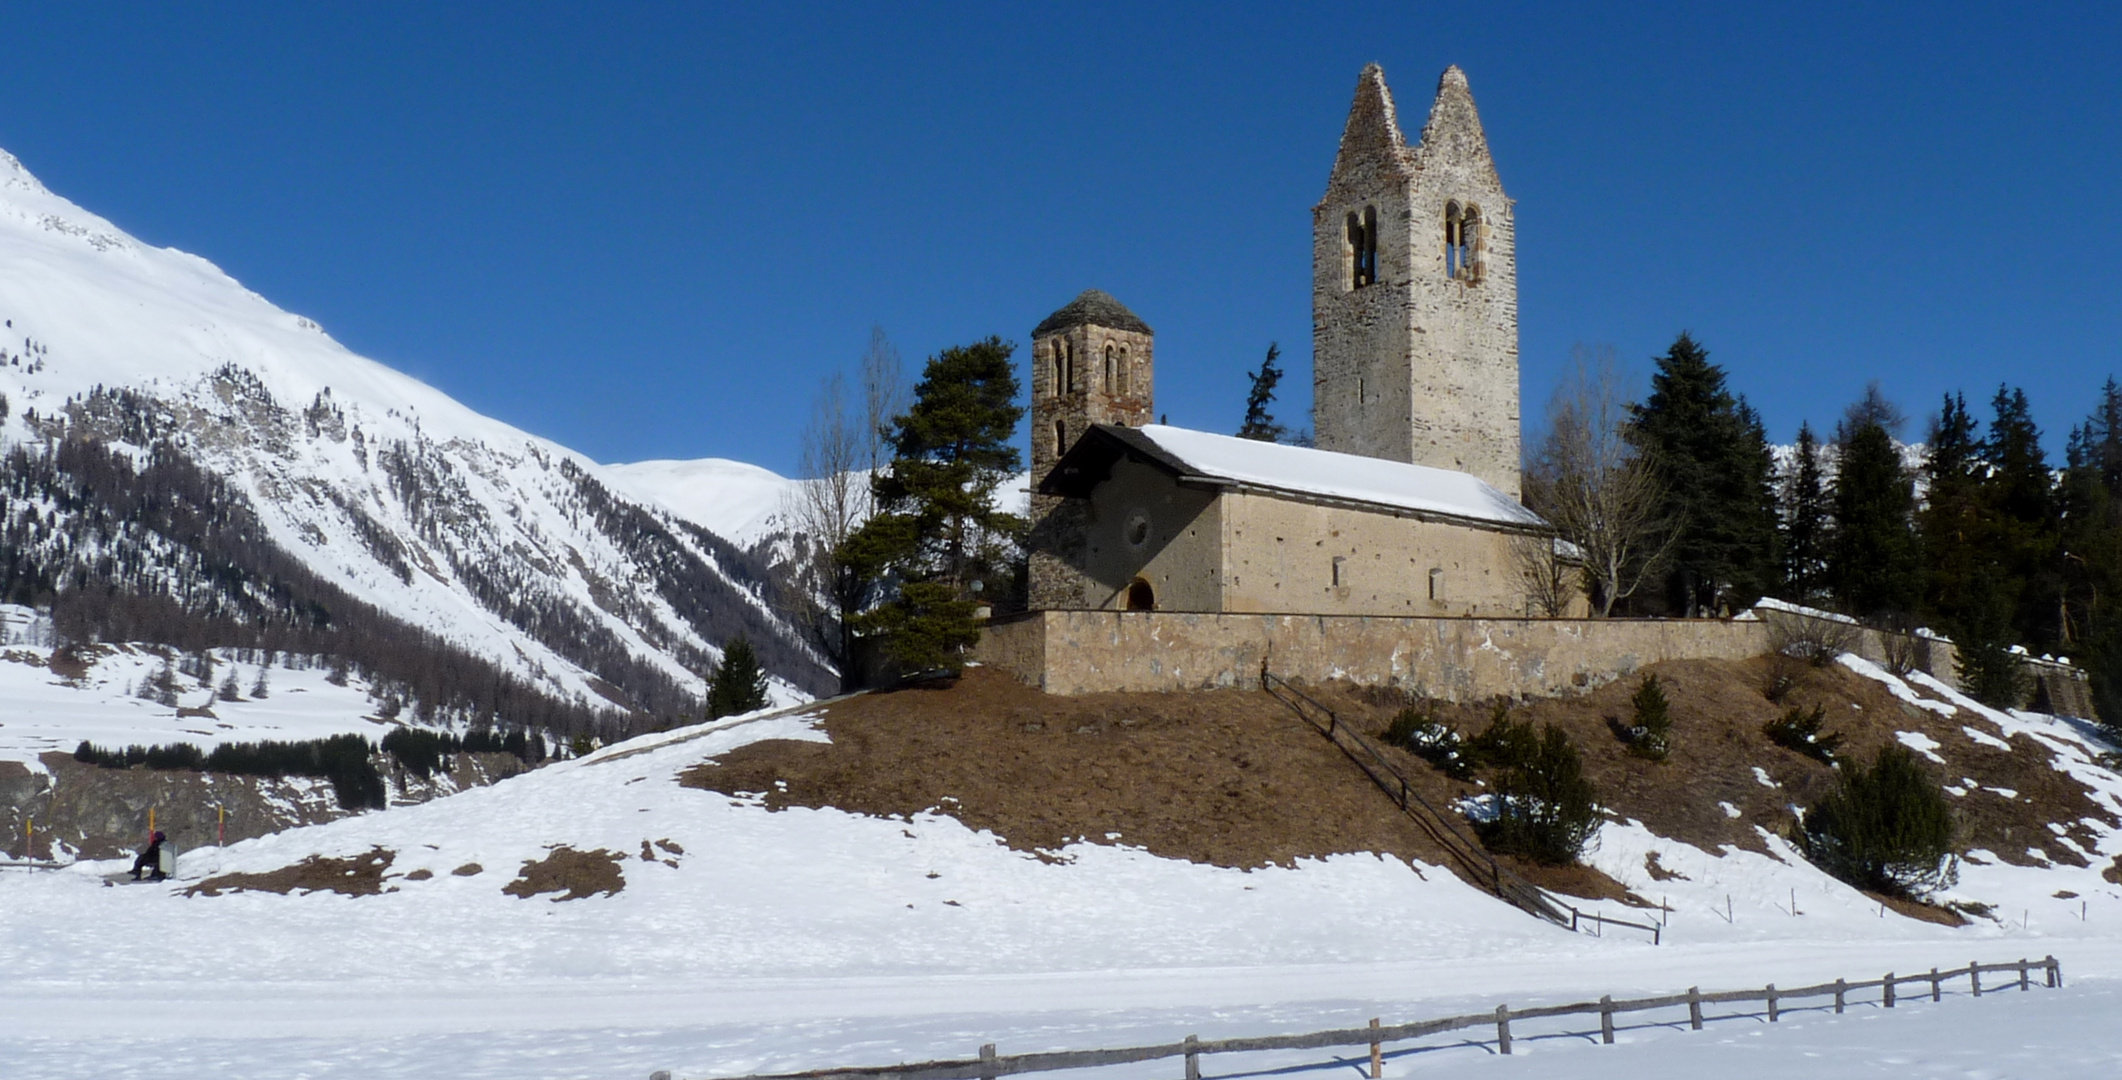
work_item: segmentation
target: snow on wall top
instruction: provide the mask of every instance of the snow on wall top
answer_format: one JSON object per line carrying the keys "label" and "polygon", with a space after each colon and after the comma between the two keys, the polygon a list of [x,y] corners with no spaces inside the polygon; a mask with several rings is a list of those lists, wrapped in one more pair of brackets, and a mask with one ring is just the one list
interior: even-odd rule
{"label": "snow on wall top", "polygon": [[1397,461],[1237,438],[1163,425],[1148,425],[1135,430],[1158,448],[1204,477],[1303,494],[1513,525],[1540,526],[1543,520],[1500,490],[1467,473]]}

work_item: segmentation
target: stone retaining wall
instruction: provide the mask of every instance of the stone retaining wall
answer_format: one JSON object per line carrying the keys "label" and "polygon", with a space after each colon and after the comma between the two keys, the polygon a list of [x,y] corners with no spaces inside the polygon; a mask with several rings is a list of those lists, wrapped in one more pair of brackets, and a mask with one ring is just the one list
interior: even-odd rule
{"label": "stone retaining wall", "polygon": [[[1784,644],[1811,620],[1781,612],[1739,619],[1534,619],[1096,611],[1036,611],[991,623],[978,650],[978,658],[1052,694],[1078,694],[1105,691],[1161,692],[1219,688],[1256,688],[1263,659],[1282,677],[1311,682],[1341,680],[1463,702],[1495,696],[1551,696],[1589,689],[1661,661],[1688,659],[1746,659]],[[1914,665],[1954,684],[1950,643],[1925,641]],[[1838,646],[1883,663],[1886,642],[1877,632],[1855,630]]]}

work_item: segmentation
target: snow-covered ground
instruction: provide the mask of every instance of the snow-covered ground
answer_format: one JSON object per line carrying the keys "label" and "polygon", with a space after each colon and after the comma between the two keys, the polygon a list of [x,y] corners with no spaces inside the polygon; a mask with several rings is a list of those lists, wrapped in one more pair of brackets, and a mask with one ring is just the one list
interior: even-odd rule
{"label": "snow-covered ground", "polygon": [[[311,740],[349,732],[376,739],[383,732],[367,682],[350,674],[343,685],[333,684],[328,666],[291,667],[284,656],[268,667],[259,656],[245,663],[229,650],[214,650],[213,685],[203,686],[191,676],[178,675],[177,708],[140,695],[140,686],[160,674],[166,663],[164,656],[137,646],[119,645],[98,650],[88,671],[76,680],[63,679],[51,670],[49,640],[38,633],[36,613],[16,605],[0,605],[0,748],[0,761],[18,761],[39,770],[38,755],[53,751],[71,754],[83,739],[106,748],[186,742],[207,750],[225,742]],[[230,702],[217,696],[221,682],[233,676],[238,698]],[[212,716],[180,715],[179,710],[210,709]],[[256,697],[262,670],[264,695]],[[309,658],[292,658],[305,666]]]}
{"label": "snow-covered ground", "polygon": [[[2122,979],[2122,890],[2099,876],[2122,842],[2103,825],[2091,869],[1966,866],[1954,897],[1995,904],[1998,916],[1958,929],[1905,919],[1821,874],[1774,840],[1771,855],[1699,851],[1625,823],[1606,827],[1594,862],[1673,910],[1661,947],[1630,930],[1576,936],[1509,909],[1438,869],[1349,855],[1249,873],[1160,859],[1124,846],[1076,845],[1061,863],[1040,862],[942,815],[892,821],[806,808],[782,811],[675,783],[689,766],[760,737],[823,738],[799,713],[744,718],[654,735],[445,799],[186,854],[177,887],[101,885],[116,863],[0,873],[0,1056],[10,1077],[96,1076],[120,1053],[134,1076],[645,1076],[655,1068],[701,1076],[966,1055],[991,1040],[1006,1053],[1305,1030],[1591,997],[1813,982],[2056,954],[2069,988],[1834,1016],[1800,1011],[1777,1025],[1732,1019],[1701,1033],[1656,1026],[1624,1029],[1619,1047],[1534,1038],[1509,1060],[1469,1045],[1393,1056],[1388,1075],[1535,1075],[1566,1055],[1569,1075],[1675,1074],[1716,1063],[1744,1074],[2109,1076],[2122,1061],[2122,1036],[2106,1035]],[[223,872],[277,870],[311,854],[352,855],[379,846],[395,852],[390,891],[378,896],[235,894],[185,899],[181,887]],[[502,894],[518,868],[561,844],[622,854],[619,893],[563,902]],[[2114,807],[2122,784],[2089,761],[2095,746],[2067,721],[1982,713],[2043,743]],[[1334,1060],[1325,1053],[1210,1062],[1210,1075]],[[1644,858],[1650,850],[1681,879],[1649,881]],[[1111,1075],[1168,1076],[1175,1062]]]}

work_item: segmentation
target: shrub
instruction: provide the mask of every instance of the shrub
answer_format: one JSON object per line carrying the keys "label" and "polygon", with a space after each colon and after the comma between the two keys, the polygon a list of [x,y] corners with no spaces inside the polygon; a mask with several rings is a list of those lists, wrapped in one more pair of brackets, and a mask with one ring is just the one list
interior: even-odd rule
{"label": "shrub", "polygon": [[1807,666],[1804,661],[1780,652],[1771,652],[1763,678],[1762,691],[1766,699],[1775,704],[1783,704],[1802,682]]}
{"label": "shrub", "polygon": [[1529,721],[1510,719],[1507,703],[1499,701],[1495,706],[1489,726],[1463,745],[1463,752],[1470,766],[1505,770],[1523,766],[1538,754],[1540,739]]}
{"label": "shrub", "polygon": [[1816,668],[1823,668],[1834,662],[1839,655],[1850,650],[1857,644],[1861,631],[1857,625],[1837,618],[1809,616],[1786,612],[1775,612],[1768,616],[1768,642],[1773,652],[1800,660]]}
{"label": "shrub", "polygon": [[1584,776],[1580,755],[1562,731],[1547,724],[1539,736],[1532,740],[1524,760],[1500,772],[1495,783],[1495,816],[1475,827],[1491,850],[1516,854],[1544,863],[1562,866],[1576,861],[1600,825],[1595,789]]}
{"label": "shrub", "polygon": [[1763,733],[1776,744],[1830,765],[1834,764],[1834,752],[1843,740],[1842,734],[1821,734],[1825,716],[1824,706],[1816,705],[1809,711],[1797,706],[1791,708],[1780,717],[1763,724]]}
{"label": "shrub", "polygon": [[1633,708],[1632,725],[1629,730],[1629,746],[1632,753],[1649,760],[1663,760],[1669,755],[1671,744],[1671,723],[1668,701],[1656,674],[1647,675],[1631,700]]}
{"label": "shrub", "polygon": [[1840,769],[1836,788],[1805,812],[1800,837],[1805,854],[1823,870],[1851,884],[1897,895],[1922,895],[1953,884],[1958,868],[1950,850],[1955,828],[1952,811],[1939,784],[1927,774],[1907,747],[1891,743],[1881,749],[1870,766],[1846,762]]}
{"label": "shrub", "polygon": [[374,746],[358,735],[347,734],[300,742],[269,741],[221,744],[205,757],[205,768],[210,771],[279,778],[292,774],[330,779],[341,806],[346,809],[381,808],[385,805],[385,788],[373,762]]}
{"label": "shrub", "polygon": [[1463,741],[1455,729],[1414,706],[1409,706],[1396,716],[1383,735],[1385,742],[1405,748],[1452,778],[1463,780],[1473,777],[1473,765]]}

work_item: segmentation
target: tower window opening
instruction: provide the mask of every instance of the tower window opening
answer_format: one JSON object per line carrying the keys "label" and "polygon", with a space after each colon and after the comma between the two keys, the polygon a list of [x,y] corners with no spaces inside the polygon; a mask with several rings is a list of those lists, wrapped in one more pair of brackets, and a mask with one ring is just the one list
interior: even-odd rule
{"label": "tower window opening", "polygon": [[1455,280],[1472,282],[1478,280],[1482,260],[1480,246],[1480,214],[1478,208],[1470,205],[1462,207],[1455,201],[1447,204],[1445,215],[1445,256],[1447,276]]}
{"label": "tower window opening", "polygon": [[1366,206],[1359,212],[1351,211],[1346,217],[1347,249],[1351,262],[1351,288],[1358,288],[1375,283],[1377,279],[1377,217],[1375,208]]}
{"label": "tower window opening", "polygon": [[1104,348],[1103,393],[1110,395],[1115,392],[1116,364],[1116,354],[1115,347],[1109,343]]}
{"label": "tower window opening", "polygon": [[1053,450],[1056,457],[1062,454],[1067,449],[1066,430],[1065,421],[1057,419],[1054,424],[1053,439]]}
{"label": "tower window opening", "polygon": [[1118,363],[1114,392],[1120,395],[1125,395],[1130,392],[1129,361],[1128,349],[1124,345],[1118,349]]}
{"label": "tower window opening", "polygon": [[1066,392],[1066,378],[1065,347],[1063,341],[1055,340],[1052,349],[1052,370],[1051,395],[1056,397],[1063,396]]}

